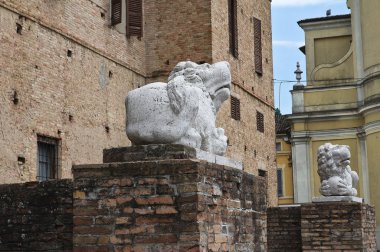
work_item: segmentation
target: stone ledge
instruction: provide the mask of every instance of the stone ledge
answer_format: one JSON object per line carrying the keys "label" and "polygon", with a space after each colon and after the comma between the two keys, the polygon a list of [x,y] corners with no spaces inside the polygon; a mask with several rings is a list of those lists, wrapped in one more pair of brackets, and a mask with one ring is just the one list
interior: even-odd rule
{"label": "stone ledge", "polygon": [[326,196],[322,196],[318,197],[313,197],[312,199],[312,203],[318,203],[335,202],[351,202],[364,203],[362,198],[357,197],[353,196],[332,196],[324,197]]}
{"label": "stone ledge", "polygon": [[228,158],[223,156],[220,156],[197,149],[181,145],[173,144],[153,144],[151,145],[144,145],[125,147],[106,149],[103,150],[103,162],[106,163],[123,162],[140,161],[157,160],[180,159],[194,159],[203,160],[208,162],[231,167],[241,170],[244,168],[241,162],[234,160]]}

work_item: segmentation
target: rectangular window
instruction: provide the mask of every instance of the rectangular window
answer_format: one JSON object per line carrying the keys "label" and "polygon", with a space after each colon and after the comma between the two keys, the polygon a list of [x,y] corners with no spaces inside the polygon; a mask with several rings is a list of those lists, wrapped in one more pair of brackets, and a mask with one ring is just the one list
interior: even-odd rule
{"label": "rectangular window", "polygon": [[253,18],[254,24],[254,56],[255,72],[260,75],[262,75],[263,71],[262,64],[262,48],[261,29],[261,20],[257,19],[258,18]]}
{"label": "rectangular window", "polygon": [[257,111],[256,118],[257,125],[257,129],[258,131],[263,133],[264,131],[264,115],[261,113]]}
{"label": "rectangular window", "polygon": [[111,0],[111,25],[115,25],[121,23],[122,21],[122,0]]}
{"label": "rectangular window", "polygon": [[282,197],[284,196],[283,191],[283,173],[282,169],[278,168],[280,169],[277,169],[277,191],[278,197]]}
{"label": "rectangular window", "polygon": [[276,151],[281,151],[281,142],[276,142]]}
{"label": "rectangular window", "polygon": [[235,119],[236,120],[240,120],[240,100],[238,98],[231,96],[231,118]]}
{"label": "rectangular window", "polygon": [[37,142],[38,148],[38,162],[37,181],[43,181],[51,179],[55,179],[58,178],[58,140],[53,138],[38,136]]}
{"label": "rectangular window", "polygon": [[229,28],[229,37],[230,51],[232,55],[236,58],[238,57],[238,37],[237,18],[237,0],[228,0]]}
{"label": "rectangular window", "polygon": [[126,3],[127,8],[126,23],[126,34],[129,38],[129,36],[133,36],[142,37],[143,27],[143,21],[142,0],[126,0],[127,4]]}
{"label": "rectangular window", "polygon": [[267,171],[260,169],[258,171],[258,175],[261,177],[267,177]]}

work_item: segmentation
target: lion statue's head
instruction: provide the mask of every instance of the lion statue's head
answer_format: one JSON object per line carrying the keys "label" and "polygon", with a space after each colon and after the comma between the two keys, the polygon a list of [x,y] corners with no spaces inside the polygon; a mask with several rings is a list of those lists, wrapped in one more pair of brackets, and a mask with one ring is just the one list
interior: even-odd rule
{"label": "lion statue's head", "polygon": [[199,88],[208,95],[212,100],[214,109],[215,107],[215,114],[219,109],[222,103],[229,98],[231,81],[230,68],[229,63],[225,61],[219,62],[211,65],[207,63],[199,64],[189,61],[184,61],[178,63],[170,74],[168,80],[168,92],[171,99],[179,96],[178,92],[180,85],[191,85]]}
{"label": "lion statue's head", "polygon": [[349,165],[351,155],[350,154],[350,150],[349,146],[345,145],[334,145],[330,143],[327,143],[319,147],[317,154],[318,166],[318,173],[320,177],[321,181],[326,180],[333,176],[340,176],[345,168]]}
{"label": "lion statue's head", "polygon": [[351,170],[350,164],[350,160],[351,156],[349,146],[345,145],[334,145],[330,143],[327,143],[319,147],[317,154],[318,162],[318,173],[320,177],[321,185],[319,190],[322,195],[327,196],[356,196],[357,192],[356,188],[358,183],[359,178],[356,172]]}

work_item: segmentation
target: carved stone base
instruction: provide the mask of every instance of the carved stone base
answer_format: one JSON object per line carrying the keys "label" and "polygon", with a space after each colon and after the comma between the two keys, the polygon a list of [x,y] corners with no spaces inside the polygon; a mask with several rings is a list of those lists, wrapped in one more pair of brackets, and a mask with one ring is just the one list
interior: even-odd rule
{"label": "carved stone base", "polygon": [[142,145],[126,147],[106,149],[103,152],[103,163],[122,162],[152,160],[182,159],[195,159],[202,160],[219,165],[223,165],[241,170],[243,170],[243,166],[241,162],[227,158],[227,157],[217,155],[198,149],[176,144],[153,144],[149,145]]}
{"label": "carved stone base", "polygon": [[322,196],[318,197],[313,197],[312,200],[313,203],[317,203],[334,202],[354,202],[363,203],[363,198],[361,198],[353,196],[330,196],[328,197]]}

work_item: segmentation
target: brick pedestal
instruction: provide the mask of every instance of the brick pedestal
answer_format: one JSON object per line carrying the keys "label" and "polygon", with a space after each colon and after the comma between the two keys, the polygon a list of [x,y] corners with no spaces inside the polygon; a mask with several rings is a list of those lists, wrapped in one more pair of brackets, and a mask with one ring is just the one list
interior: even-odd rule
{"label": "brick pedestal", "polygon": [[153,148],[131,147],[131,149],[113,149],[105,152],[104,162],[112,162],[98,165],[82,165],[73,167],[74,183],[74,251],[237,251],[266,251],[266,184],[265,179],[248,174],[243,171],[218,164],[193,159],[192,150],[181,146],[169,146]]}
{"label": "brick pedestal", "polygon": [[302,247],[303,251],[313,250],[356,251],[376,251],[375,230],[375,215],[374,208],[366,204],[351,202],[329,202],[327,203],[319,203],[303,204],[301,208],[301,223]]}
{"label": "brick pedestal", "polygon": [[327,202],[323,203],[310,203],[292,207],[278,207],[268,209],[268,250],[271,251],[371,251],[376,251],[375,228],[375,215],[374,208],[366,204],[355,202]]}

